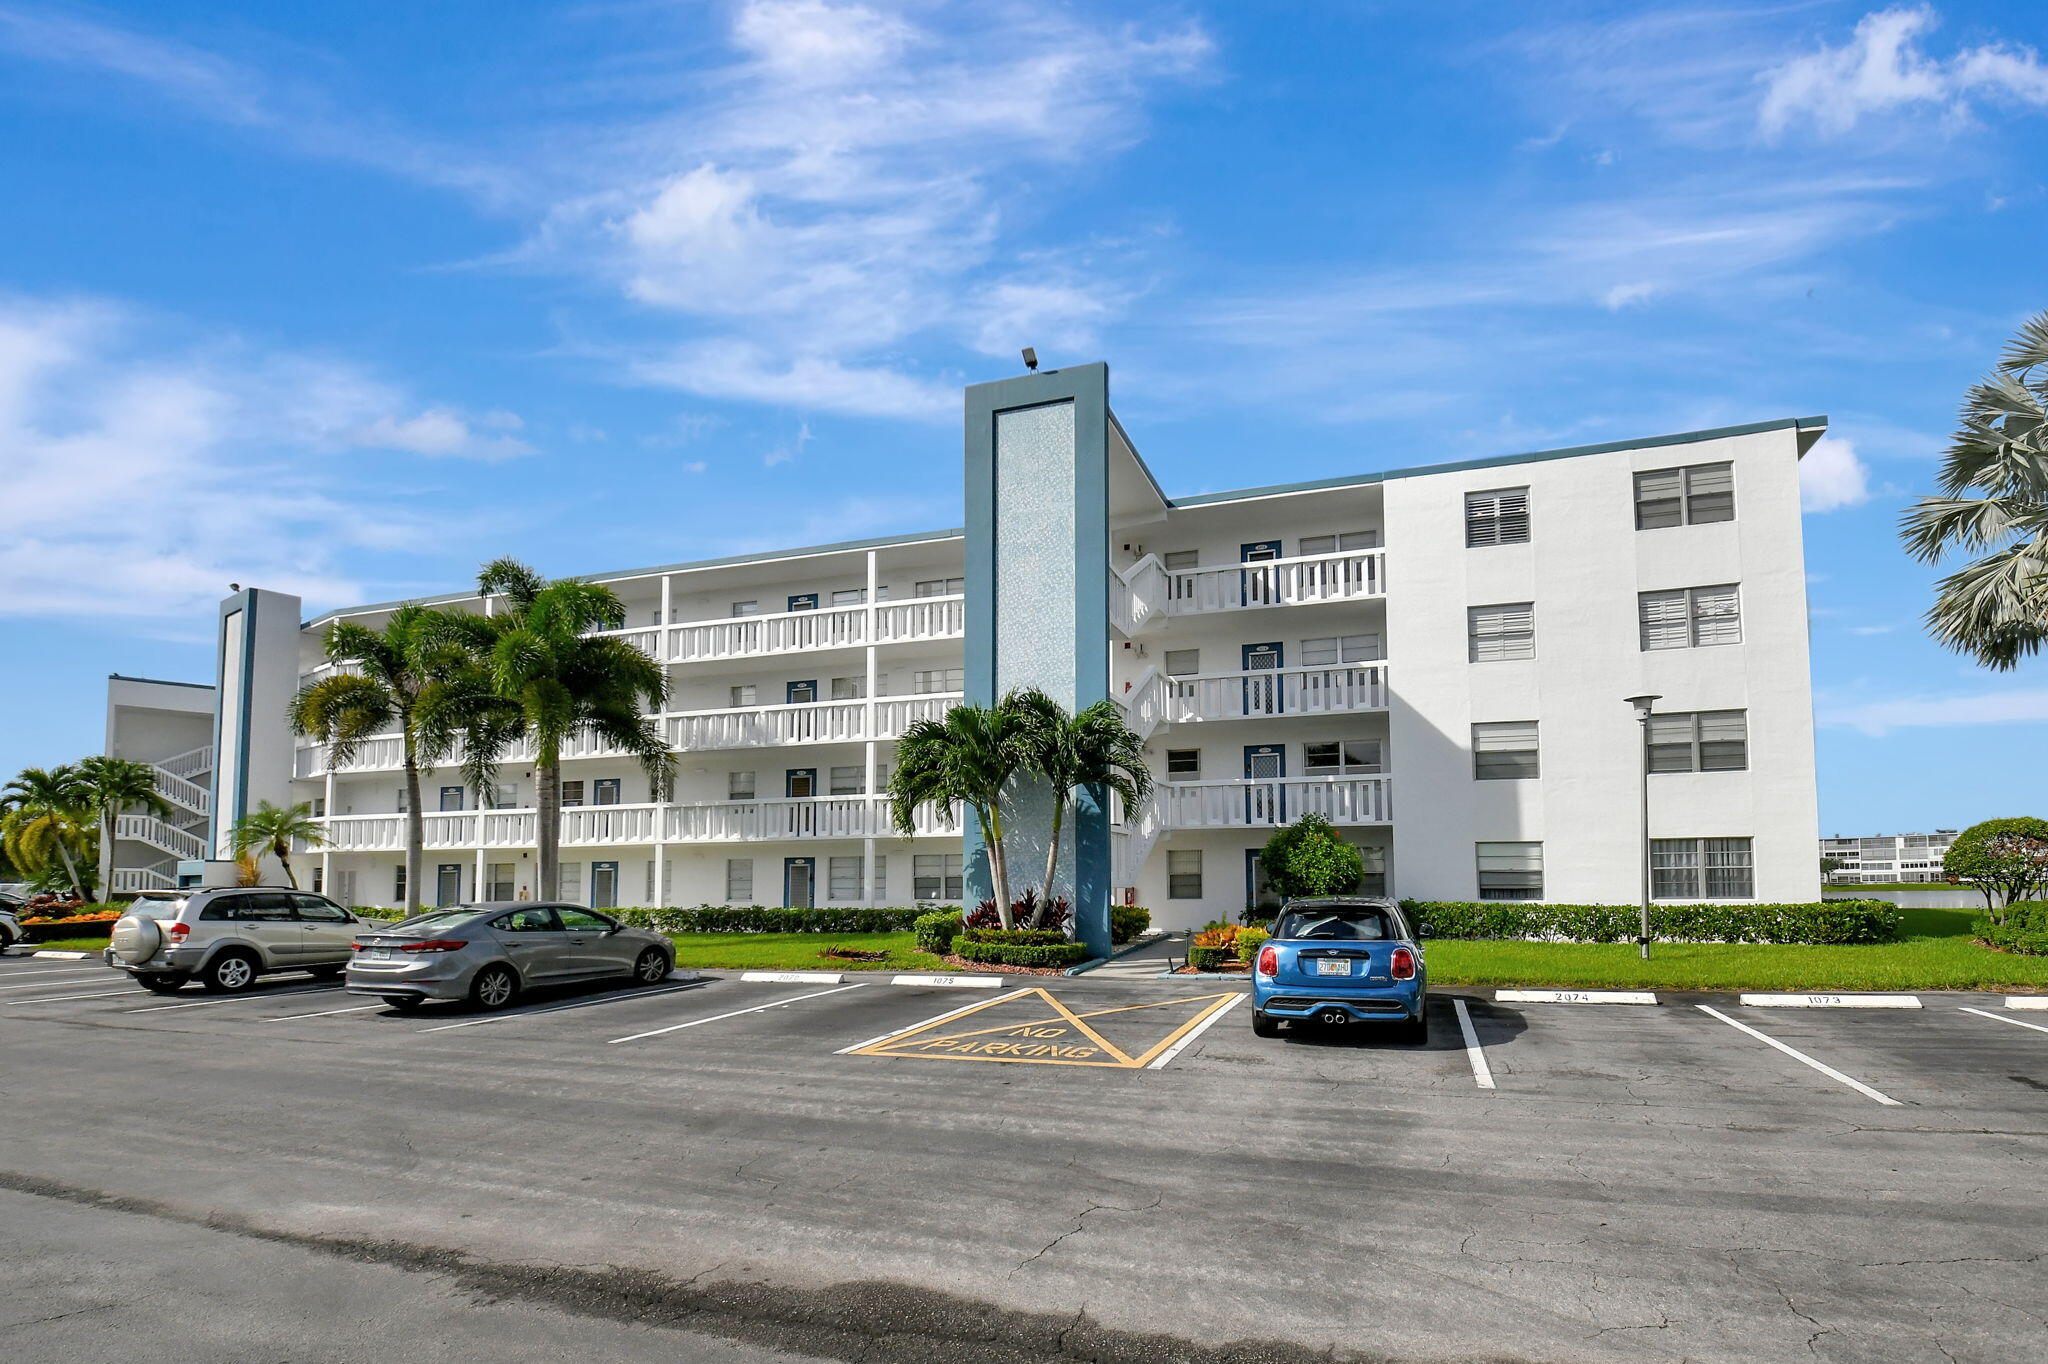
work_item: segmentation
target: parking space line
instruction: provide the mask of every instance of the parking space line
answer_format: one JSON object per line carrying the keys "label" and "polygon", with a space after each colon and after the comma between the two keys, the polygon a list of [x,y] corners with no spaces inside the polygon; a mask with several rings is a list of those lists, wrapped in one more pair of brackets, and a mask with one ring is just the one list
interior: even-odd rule
{"label": "parking space line", "polygon": [[[104,971],[83,971],[76,972],[52,973],[50,977],[32,984],[17,984],[0,986],[0,990],[13,991],[20,990],[53,988],[52,981],[61,981],[66,977],[86,977],[97,976],[104,979]],[[77,979],[72,979],[67,982],[54,984],[54,988],[69,988],[83,981]]]}
{"label": "parking space line", "polygon": [[1477,1087],[1484,1089],[1495,1089],[1496,1085],[1490,1068],[1472,1022],[1466,1002],[1461,998],[1453,998],[1452,1002],[1460,1025],[1466,1052]]}
{"label": "parking space line", "polygon": [[248,995],[231,995],[182,1003],[152,1006],[123,1010],[125,1012],[151,1012],[239,1002],[253,1002],[309,993],[336,991],[338,986],[318,986]]}
{"label": "parking space line", "polygon": [[578,1000],[514,1013],[504,1013],[416,1030],[422,1034],[514,1020],[522,1018],[634,1000],[654,998],[700,988],[710,983],[706,980],[698,980],[655,991],[627,991],[591,999]]}
{"label": "parking space line", "polygon": [[1751,1026],[1731,1018],[1710,1006],[1702,1004],[1695,1006],[1713,1017],[1764,1042],[1768,1045],[1885,1106],[1903,1106],[1900,1102],[1858,1081]]}
{"label": "parking space line", "polygon": [[1215,1007],[1192,1028],[1172,1043],[1170,1047],[1148,1063],[1146,1068],[1161,1069],[1173,1060],[1226,1012],[1247,997],[1244,993],[1239,993]]}
{"label": "parking space line", "polygon": [[619,1038],[609,1039],[607,1045],[622,1043],[662,1035],[686,1028],[779,1007],[804,1000],[867,987],[868,981],[810,993],[705,1018],[691,1020],[667,1027]]}
{"label": "parking space line", "polygon": [[380,1003],[333,1010],[270,1018],[263,1021],[293,1021],[301,1019],[324,1017],[383,1008],[387,1006]]}
{"label": "parking space line", "polygon": [[1968,1013],[2048,1034],[2048,1027],[1973,1007],[1961,1007],[1959,1011]]}
{"label": "parking space line", "polygon": [[924,1020],[897,1028],[873,1038],[836,1050],[835,1055],[850,1054],[903,1035],[917,1031],[962,1015],[982,1010],[1029,992],[1030,987],[1023,987],[993,998],[960,1006]]}
{"label": "parking space line", "polygon": [[63,996],[42,996],[6,1001],[9,1006],[25,1004],[101,998],[146,993],[147,991],[136,989]]}

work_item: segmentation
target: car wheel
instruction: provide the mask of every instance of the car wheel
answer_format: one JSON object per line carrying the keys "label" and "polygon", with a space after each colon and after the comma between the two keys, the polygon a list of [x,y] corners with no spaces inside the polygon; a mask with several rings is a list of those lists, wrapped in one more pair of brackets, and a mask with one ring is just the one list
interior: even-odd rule
{"label": "car wheel", "polygon": [[258,962],[253,955],[238,950],[220,953],[202,970],[201,981],[207,991],[219,993],[234,993],[248,989],[256,982],[258,975]]}
{"label": "car wheel", "polygon": [[1279,1036],[1280,1023],[1262,1011],[1254,1009],[1252,1013],[1252,1029],[1255,1036],[1266,1038]]}
{"label": "car wheel", "polygon": [[421,1007],[424,1002],[423,997],[415,995],[381,996],[383,1003],[400,1012],[411,1012]]}
{"label": "car wheel", "polygon": [[503,1009],[515,1000],[519,991],[517,978],[510,968],[494,964],[479,971],[473,981],[470,992],[471,1003],[478,1009],[488,1011]]}
{"label": "car wheel", "polygon": [[1404,1040],[1416,1045],[1426,1045],[1429,1039],[1429,1023],[1425,1004],[1418,1009],[1416,1016],[1409,1021],[1404,1030]]}
{"label": "car wheel", "polygon": [[146,989],[161,994],[168,994],[178,992],[186,982],[183,976],[157,974],[137,977],[138,982]]}
{"label": "car wheel", "polygon": [[333,980],[341,977],[345,969],[344,965],[326,965],[309,968],[309,973],[312,978],[318,980]]}
{"label": "car wheel", "polygon": [[636,961],[633,971],[633,979],[640,985],[653,985],[665,980],[671,969],[667,955],[658,948],[651,947],[642,952]]}

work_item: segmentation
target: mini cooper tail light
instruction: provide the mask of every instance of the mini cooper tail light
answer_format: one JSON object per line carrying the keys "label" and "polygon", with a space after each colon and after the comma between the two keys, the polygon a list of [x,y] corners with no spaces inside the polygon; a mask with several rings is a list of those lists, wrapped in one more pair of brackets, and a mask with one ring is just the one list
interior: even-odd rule
{"label": "mini cooper tail light", "polygon": [[398,951],[414,953],[431,952],[444,952],[455,951],[467,946],[467,940],[434,939],[399,946]]}
{"label": "mini cooper tail light", "polygon": [[1404,945],[1393,949],[1390,960],[1390,973],[1393,979],[1400,980],[1413,979],[1416,975],[1416,960],[1413,952]]}
{"label": "mini cooper tail light", "polygon": [[1274,976],[1277,972],[1278,953],[1276,948],[1270,945],[1261,946],[1257,959],[1256,972],[1262,976]]}

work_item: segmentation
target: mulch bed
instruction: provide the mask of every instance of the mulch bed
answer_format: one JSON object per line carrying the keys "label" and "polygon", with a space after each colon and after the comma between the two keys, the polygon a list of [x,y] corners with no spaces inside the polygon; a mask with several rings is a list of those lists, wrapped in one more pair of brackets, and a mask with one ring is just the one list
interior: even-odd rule
{"label": "mulch bed", "polygon": [[851,961],[869,962],[886,961],[890,954],[885,951],[871,951],[842,948],[827,948],[817,954],[823,958]]}
{"label": "mulch bed", "polygon": [[941,959],[955,970],[965,973],[1017,974],[1039,976],[1054,976],[1063,974],[1065,967],[1033,967],[994,963],[969,962],[957,956],[947,955]]}
{"label": "mulch bed", "polygon": [[1185,965],[1175,969],[1171,974],[1178,975],[1247,975],[1251,973],[1249,965],[1241,962],[1233,961],[1204,971]]}

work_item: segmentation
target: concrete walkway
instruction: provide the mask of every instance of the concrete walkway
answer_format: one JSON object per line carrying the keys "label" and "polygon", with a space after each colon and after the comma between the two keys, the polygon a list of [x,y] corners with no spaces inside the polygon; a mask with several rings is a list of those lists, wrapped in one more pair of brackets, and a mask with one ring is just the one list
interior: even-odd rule
{"label": "concrete walkway", "polygon": [[1095,980],[1158,980],[1169,968],[1169,956],[1175,965],[1185,959],[1187,940],[1186,934],[1170,933],[1151,940],[1146,945],[1085,973],[1080,979]]}

